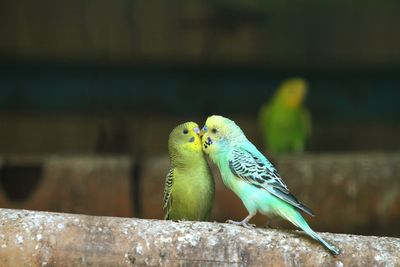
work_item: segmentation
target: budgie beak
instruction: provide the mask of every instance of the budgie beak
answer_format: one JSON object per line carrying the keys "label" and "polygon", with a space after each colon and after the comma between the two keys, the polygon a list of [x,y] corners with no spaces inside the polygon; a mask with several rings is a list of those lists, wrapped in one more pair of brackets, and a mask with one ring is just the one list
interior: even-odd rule
{"label": "budgie beak", "polygon": [[200,129],[198,128],[200,127],[196,127],[192,130],[198,135],[202,134],[201,133]]}

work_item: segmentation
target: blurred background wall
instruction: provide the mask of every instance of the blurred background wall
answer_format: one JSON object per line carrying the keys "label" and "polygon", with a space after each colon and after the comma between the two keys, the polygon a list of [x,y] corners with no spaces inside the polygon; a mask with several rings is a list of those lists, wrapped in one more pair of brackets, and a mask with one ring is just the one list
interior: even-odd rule
{"label": "blurred background wall", "polygon": [[[240,124],[252,141],[261,147],[262,142],[257,122],[258,111],[284,79],[294,76],[304,77],[310,84],[306,103],[313,117],[313,134],[307,149],[308,153],[378,152],[395,153],[400,149],[400,32],[399,1],[246,1],[242,0],[188,1],[133,0],[99,1],[49,1],[3,0],[0,9],[0,147],[1,161],[0,180],[1,206],[125,216],[145,216],[143,193],[160,195],[168,165],[166,160],[168,135],[172,128],[183,121],[194,120],[202,124],[208,115],[221,114],[232,118]],[[87,183],[85,179],[97,179],[109,186],[108,178],[114,176],[116,170],[121,178],[120,190],[126,189],[124,197],[104,210],[92,208],[105,199],[91,199],[91,205],[75,199],[89,194],[81,188],[94,188],[97,182]],[[58,196],[56,188],[67,187],[68,197],[77,201],[64,206],[49,206],[48,200]],[[149,171],[158,186],[143,190],[143,178]],[[39,188],[46,179],[57,180],[59,176],[61,183],[49,184],[47,190]],[[146,171],[146,166],[160,159],[162,168]],[[107,159],[96,160],[96,156],[117,157],[115,164]],[[400,201],[398,191],[388,196],[391,201]],[[47,160],[51,155],[68,157],[65,164],[59,158]],[[105,173],[102,168],[111,169],[110,174],[99,177],[96,173]],[[37,191],[55,190],[54,197]],[[93,189],[92,196],[107,193]],[[54,168],[60,168],[64,174],[54,174]],[[35,191],[38,198],[48,199],[32,201]],[[84,173],[70,170],[84,168]],[[148,217],[161,217],[157,212]],[[396,172],[392,179],[400,179]],[[395,209],[393,218],[399,218]],[[336,230],[325,226],[320,229]],[[372,229],[367,227],[363,234]]]}
{"label": "blurred background wall", "polygon": [[[130,130],[137,120],[164,115],[186,118],[196,115],[203,121],[211,113],[245,115],[250,120],[256,118],[259,107],[265,102],[283,79],[293,76],[302,76],[310,82],[310,92],[307,102],[314,118],[314,135],[310,149],[317,151],[326,150],[395,149],[400,147],[398,121],[400,117],[399,92],[400,35],[398,31],[400,6],[397,1],[303,1],[294,3],[290,1],[170,1],[63,1],[5,1],[0,10],[0,119],[7,126],[0,131],[0,148],[3,153],[89,152],[103,145],[88,145],[115,138],[126,143],[110,149],[119,152],[131,152],[129,145],[139,139],[137,130]],[[143,148],[147,153],[165,152],[165,146]],[[64,130],[59,131],[50,125],[63,125],[70,130],[67,136]],[[166,128],[172,127],[177,122],[170,122]],[[85,127],[71,127],[76,123]]]}

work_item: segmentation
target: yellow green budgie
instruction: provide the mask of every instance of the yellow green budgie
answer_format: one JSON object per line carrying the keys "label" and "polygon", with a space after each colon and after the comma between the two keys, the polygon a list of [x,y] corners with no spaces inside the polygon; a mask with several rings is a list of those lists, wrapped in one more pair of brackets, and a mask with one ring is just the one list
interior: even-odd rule
{"label": "yellow green budgie", "polygon": [[300,78],[293,78],[287,80],[282,83],[269,103],[264,104],[261,108],[259,115],[259,121],[265,147],[266,151],[276,154],[291,152],[303,152],[311,131],[311,122],[309,112],[303,105],[304,99],[307,92],[307,85],[306,81]]}
{"label": "yellow green budgie", "polygon": [[259,212],[265,215],[277,215],[289,221],[301,229],[307,234],[316,240],[320,242],[334,254],[338,254],[339,250],[325,241],[315,232],[310,227],[302,216],[300,212],[304,212],[310,215],[314,215],[312,211],[291,194],[289,190],[274,167],[268,160],[246,137],[241,129],[232,120],[219,116],[214,115],[208,118],[205,125],[202,130],[202,136],[203,150],[218,167],[224,184],[236,194],[241,199],[249,214],[245,219],[239,222],[229,220],[228,222],[248,228],[253,227],[248,221]]}
{"label": "yellow green budgie", "polygon": [[169,137],[168,146],[171,166],[166,178],[163,199],[164,219],[179,220],[204,221],[210,218],[214,200],[214,180],[205,157],[202,150],[199,126],[193,122],[188,122],[180,125],[173,129]]}

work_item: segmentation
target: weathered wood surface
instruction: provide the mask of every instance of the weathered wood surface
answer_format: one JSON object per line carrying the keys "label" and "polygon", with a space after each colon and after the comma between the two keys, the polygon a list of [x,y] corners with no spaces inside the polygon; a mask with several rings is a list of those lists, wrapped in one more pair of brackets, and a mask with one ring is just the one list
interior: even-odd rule
{"label": "weathered wood surface", "polygon": [[[169,168],[169,160],[167,156],[152,156],[137,158],[126,156],[54,156],[35,159],[5,156],[0,158],[0,208],[39,210],[97,215],[159,219],[163,218],[162,205],[162,193],[166,174]],[[306,218],[315,230],[322,231],[400,237],[400,153],[342,153],[340,154],[307,154],[299,156],[270,157],[293,194],[313,210],[317,216]],[[230,219],[239,220],[247,216],[247,211],[239,198],[222,184],[219,172],[212,163],[216,184],[216,200],[214,206],[212,219],[220,222]],[[7,185],[13,184],[12,189],[17,191],[29,187],[25,184],[30,177],[30,173],[18,170],[31,166],[41,167],[42,172],[36,184],[32,186],[24,199],[15,200],[11,197],[11,193]],[[286,229],[290,228],[292,224],[276,220],[268,220],[265,216],[257,215],[251,222],[263,227],[267,222],[275,228],[280,227]]]}
{"label": "weathered wood surface", "polygon": [[40,212],[21,210],[0,209],[0,266],[139,266],[143,265],[156,266],[305,266],[400,266],[400,239],[396,238],[322,233],[323,237],[340,248],[343,253],[335,257],[330,254],[318,243],[310,239],[300,232],[265,229],[248,230],[234,225],[204,222],[178,222],[111,217],[101,217],[71,214]]}
{"label": "weathered wood surface", "polygon": [[[135,161],[133,157],[119,156],[50,156],[44,159],[30,159],[19,156],[14,158],[0,159],[0,207],[15,209],[44,210],[49,211],[79,213],[94,215],[119,216],[132,217],[135,200],[132,196],[132,175],[135,165]],[[22,169],[27,166],[33,166],[41,169],[41,174],[35,183],[30,186],[29,191],[23,199],[13,199],[13,193],[18,193],[18,188],[27,188],[26,182],[33,178],[31,172],[24,172],[18,171],[18,166]]]}
{"label": "weathered wood surface", "polygon": [[[365,154],[355,153],[341,154],[308,154],[297,156],[269,157],[294,195],[313,210],[317,216],[305,218],[316,230],[333,232],[383,235],[400,237],[400,153],[371,153]],[[162,217],[162,193],[164,176],[169,165],[168,157],[151,157],[144,162],[141,179],[144,199],[142,213],[139,217],[157,219]],[[216,183],[216,199],[213,211],[213,219],[217,221],[224,221],[228,219],[241,220],[248,214],[241,200],[222,184],[219,172],[215,165],[211,163]],[[264,216],[257,215],[251,222],[261,226],[272,222]],[[292,225],[283,221],[272,220],[273,228],[281,227],[286,229]]]}

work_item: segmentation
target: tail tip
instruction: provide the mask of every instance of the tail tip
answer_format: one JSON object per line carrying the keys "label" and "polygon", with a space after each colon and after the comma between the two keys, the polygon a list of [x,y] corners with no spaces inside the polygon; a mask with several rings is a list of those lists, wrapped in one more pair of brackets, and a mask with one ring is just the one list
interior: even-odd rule
{"label": "tail tip", "polygon": [[335,256],[339,255],[341,253],[340,249],[337,248],[332,246],[330,249],[331,253]]}

